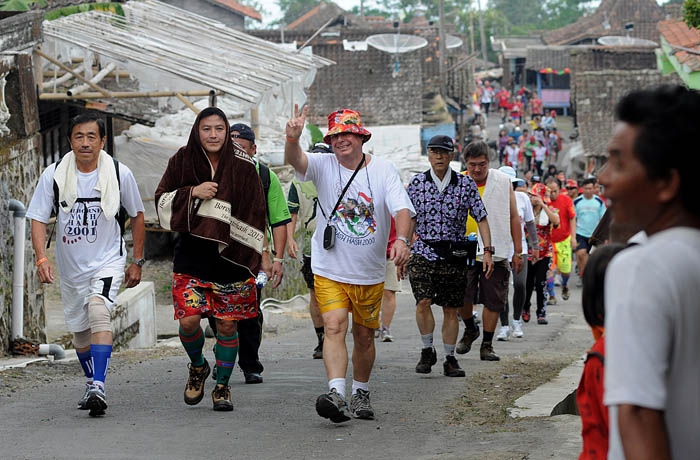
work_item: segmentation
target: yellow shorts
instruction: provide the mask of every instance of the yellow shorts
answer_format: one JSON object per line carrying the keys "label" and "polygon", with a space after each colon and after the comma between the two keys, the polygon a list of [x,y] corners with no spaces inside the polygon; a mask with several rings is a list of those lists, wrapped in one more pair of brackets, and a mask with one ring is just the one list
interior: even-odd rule
{"label": "yellow shorts", "polygon": [[555,252],[556,266],[560,273],[567,274],[571,272],[572,262],[571,235],[569,235],[566,239],[560,242],[553,244]]}
{"label": "yellow shorts", "polygon": [[353,322],[375,330],[380,326],[379,317],[383,294],[384,283],[369,285],[356,285],[334,281],[318,275],[314,275],[314,283],[317,301],[322,314],[340,308],[352,311],[353,317]]}

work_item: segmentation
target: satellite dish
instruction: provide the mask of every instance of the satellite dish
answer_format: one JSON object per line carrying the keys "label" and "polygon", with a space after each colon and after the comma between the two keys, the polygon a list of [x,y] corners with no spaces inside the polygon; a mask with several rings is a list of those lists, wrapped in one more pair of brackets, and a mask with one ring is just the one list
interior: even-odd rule
{"label": "satellite dish", "polygon": [[639,38],[623,36],[606,36],[598,38],[598,43],[605,46],[626,47],[634,46],[643,47],[658,47],[657,43],[653,41]]}
{"label": "satellite dish", "polygon": [[447,49],[451,49],[460,47],[463,43],[462,39],[453,35],[447,34],[445,36],[445,45]]}
{"label": "satellite dish", "polygon": [[403,34],[378,34],[370,36],[366,39],[367,44],[381,51],[396,54],[410,52],[423,48],[428,44],[427,40],[419,36]]}

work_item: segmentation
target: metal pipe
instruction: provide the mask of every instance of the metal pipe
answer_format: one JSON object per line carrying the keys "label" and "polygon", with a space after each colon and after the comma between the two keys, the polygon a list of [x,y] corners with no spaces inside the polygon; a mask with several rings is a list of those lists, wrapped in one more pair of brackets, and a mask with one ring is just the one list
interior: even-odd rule
{"label": "metal pipe", "polygon": [[19,338],[23,338],[23,319],[24,313],[23,309],[24,289],[24,265],[26,210],[25,206],[19,200],[9,199],[9,209],[13,214],[14,220],[14,249],[13,272],[12,310],[11,317],[11,340]]}
{"label": "metal pipe", "polygon": [[[114,63],[110,63],[105,67],[93,77],[90,81],[95,84],[99,83],[111,72],[115,69],[116,65]],[[86,91],[90,86],[86,84],[82,84],[69,89],[66,94],[70,96],[74,96],[82,92]]]}
{"label": "metal pipe", "polygon": [[40,344],[38,354],[41,355],[52,355],[54,358],[54,360],[60,360],[65,358],[65,352],[62,346],[57,344]]}

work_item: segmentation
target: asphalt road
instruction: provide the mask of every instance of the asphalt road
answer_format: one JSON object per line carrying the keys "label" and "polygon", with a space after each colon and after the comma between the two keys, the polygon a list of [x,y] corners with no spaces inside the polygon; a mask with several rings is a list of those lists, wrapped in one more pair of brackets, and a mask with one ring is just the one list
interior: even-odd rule
{"label": "asphalt road", "polygon": [[[443,357],[440,335],[441,311],[436,307],[436,343],[439,359],[431,374],[423,376],[413,372],[420,353],[420,341],[414,318],[413,297],[405,292],[398,297],[399,303],[392,331],[397,340],[393,343],[377,343],[377,358],[370,386],[372,401],[377,416],[375,421],[354,420],[337,426],[315,414],[315,397],[328,390],[322,361],[310,358],[316,339],[309,319],[308,326],[263,341],[261,352],[265,368],[263,385],[245,385],[237,367],[231,379],[234,412],[212,412],[209,393],[215,383],[208,379],[205,398],[198,406],[185,406],[182,397],[187,371],[185,354],[159,356],[128,363],[122,354],[115,354],[107,381],[108,415],[95,419],[74,408],[83,391],[83,378],[78,375],[37,384],[0,400],[0,459],[180,459],[203,458],[304,459],[308,458],[439,459],[504,459],[577,458],[580,447],[578,420],[572,416],[527,419],[513,428],[482,428],[450,423],[449,410],[469,382],[468,376],[503,365],[479,361],[477,349],[458,357],[468,379],[443,377],[441,364]],[[525,324],[525,339],[496,343],[495,349],[502,356],[527,358],[562,351],[584,352],[591,341],[577,302],[581,291],[572,289],[572,300],[550,309],[550,325]]]}

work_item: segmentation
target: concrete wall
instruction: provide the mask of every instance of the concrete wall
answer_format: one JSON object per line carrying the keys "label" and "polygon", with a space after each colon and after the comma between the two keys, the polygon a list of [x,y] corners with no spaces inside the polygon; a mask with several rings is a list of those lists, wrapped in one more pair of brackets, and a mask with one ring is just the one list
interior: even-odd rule
{"label": "concrete wall", "polygon": [[221,6],[217,6],[210,2],[205,0],[163,0],[165,3],[217,21],[238,30],[243,30],[245,26],[245,17],[229,10]]}
{"label": "concrete wall", "polygon": [[[41,13],[31,12],[13,16],[0,21],[0,51],[21,50],[20,54],[7,54],[0,58],[0,76],[5,75],[4,79],[6,83],[2,97],[7,107],[7,112],[0,107],[0,120],[9,111],[9,119],[0,122],[0,334],[0,355],[7,353],[9,345],[12,294],[13,252],[14,240],[11,214],[8,209],[8,199],[14,198],[28,205],[39,176],[41,160],[38,112],[35,85],[32,72],[31,49],[25,49],[29,43],[40,39],[40,29]],[[36,275],[35,258],[31,246],[29,221],[25,236],[27,244],[25,248],[24,337],[45,341],[44,296]]]}
{"label": "concrete wall", "polygon": [[156,318],[156,305],[154,283],[149,281],[143,281],[134,288],[127,289],[118,295],[111,317],[112,318],[113,340],[115,349],[126,348],[145,348],[154,347],[157,341]]}

